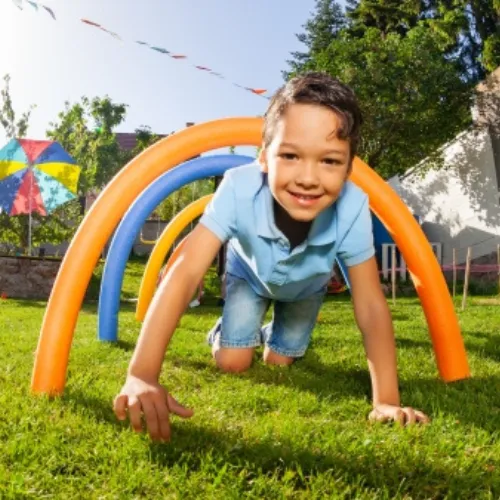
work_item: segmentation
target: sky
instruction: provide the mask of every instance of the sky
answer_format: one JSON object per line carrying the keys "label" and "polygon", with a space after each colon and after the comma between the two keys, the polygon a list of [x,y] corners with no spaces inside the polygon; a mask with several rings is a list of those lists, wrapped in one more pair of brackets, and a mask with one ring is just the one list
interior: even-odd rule
{"label": "sky", "polygon": [[[248,87],[269,89],[269,95],[283,83],[282,71],[288,68],[286,62],[292,51],[305,49],[296,37],[313,11],[315,0],[39,0],[55,12],[56,22],[43,8],[37,11],[23,0],[24,8],[20,11],[11,0],[0,0],[0,76],[11,74],[11,92],[15,111],[19,114],[33,104],[37,105],[31,116],[28,138],[43,139],[49,124],[64,107],[65,101],[76,102],[84,95],[90,97],[108,95],[114,102],[127,104],[127,118],[117,131],[132,132],[139,126],[147,125],[156,133],[170,133],[185,127],[186,122],[202,122],[226,117],[262,115],[269,101],[230,84],[235,82]],[[138,39],[189,57],[185,60],[177,60],[135,43]],[[80,22],[81,18],[89,19],[120,35],[123,41],[118,41],[109,34]],[[192,65],[206,66],[224,75],[228,81],[219,79],[196,69]],[[0,145],[5,141],[5,133],[0,128]]]}

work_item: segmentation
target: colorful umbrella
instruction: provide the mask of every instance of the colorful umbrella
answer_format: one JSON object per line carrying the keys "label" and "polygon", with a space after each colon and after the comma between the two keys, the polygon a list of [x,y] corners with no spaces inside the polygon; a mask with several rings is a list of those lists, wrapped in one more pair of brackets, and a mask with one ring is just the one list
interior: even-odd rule
{"label": "colorful umbrella", "polygon": [[0,150],[0,208],[11,215],[28,214],[34,212],[46,215],[62,204],[76,197],[77,187],[80,169],[72,158],[58,143],[50,141],[39,141],[24,139],[13,139]]}
{"label": "colorful umbrella", "polygon": [[22,139],[13,139],[0,150],[0,211],[13,215],[38,213],[45,216],[64,203],[76,197],[80,168],[66,151],[57,142]]}

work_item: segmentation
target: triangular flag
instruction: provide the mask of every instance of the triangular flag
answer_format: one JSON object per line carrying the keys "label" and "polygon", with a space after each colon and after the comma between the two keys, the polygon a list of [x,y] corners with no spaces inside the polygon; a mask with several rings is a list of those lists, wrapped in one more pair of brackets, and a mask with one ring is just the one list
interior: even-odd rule
{"label": "triangular flag", "polygon": [[26,0],[34,9],[38,11],[38,5],[37,3],[30,0]]}
{"label": "triangular flag", "polygon": [[154,46],[150,46],[151,49],[164,54],[169,54],[171,53],[167,50],[163,48]]}
{"label": "triangular flag", "polygon": [[122,40],[118,34],[107,29],[101,26],[100,25],[100,29],[105,32],[112,36],[120,41],[122,41]]}
{"label": "triangular flag", "polygon": [[100,28],[102,27],[97,23],[94,22],[87,19],[81,19],[82,22],[87,24],[93,26]]}
{"label": "triangular flag", "polygon": [[261,95],[267,92],[267,90],[265,89],[258,89],[248,88],[246,89],[253,93],[259,95]]}
{"label": "triangular flag", "polygon": [[44,5],[41,6],[51,15],[54,20],[56,20],[56,18],[55,14],[52,9]]}
{"label": "triangular flag", "polygon": [[184,55],[183,55],[171,55],[172,58],[177,59],[184,59],[188,57]]}

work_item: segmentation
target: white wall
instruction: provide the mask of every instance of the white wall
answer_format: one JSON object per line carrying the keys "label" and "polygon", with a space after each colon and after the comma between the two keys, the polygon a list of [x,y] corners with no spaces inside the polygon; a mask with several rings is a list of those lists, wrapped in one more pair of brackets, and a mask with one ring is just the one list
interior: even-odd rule
{"label": "white wall", "polygon": [[494,252],[500,242],[500,217],[499,188],[491,140],[487,131],[469,131],[462,134],[444,148],[445,168],[424,173],[421,167],[413,170],[401,178],[397,176],[388,182],[398,193],[414,213],[422,217],[422,228],[431,242],[441,242],[443,246],[443,264],[451,264],[453,248],[457,248],[459,262],[465,262],[467,247],[472,247],[472,257],[476,258]]}

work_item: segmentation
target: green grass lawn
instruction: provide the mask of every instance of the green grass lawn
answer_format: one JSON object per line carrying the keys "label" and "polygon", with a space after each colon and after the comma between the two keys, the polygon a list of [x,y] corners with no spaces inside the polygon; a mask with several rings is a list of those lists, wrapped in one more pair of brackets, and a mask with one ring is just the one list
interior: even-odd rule
{"label": "green grass lawn", "polygon": [[81,312],[72,348],[65,395],[55,400],[31,396],[29,388],[33,360],[45,303],[8,300],[0,303],[0,498],[218,498],[359,498],[373,499],[396,498],[500,498],[500,319],[499,304],[483,305],[484,298],[471,299],[468,310],[459,313],[474,377],[470,380],[448,385],[439,381],[423,314],[417,299],[400,299],[393,311],[397,335],[401,390],[404,404],[421,408],[434,419],[429,426],[408,428],[367,422],[370,405],[369,380],[361,342],[347,297],[327,301],[306,358],[288,368],[266,367],[257,356],[253,369],[237,376],[217,372],[204,339],[221,310],[214,304],[188,311],[174,337],[161,378],[178,400],[196,411],[192,420],[174,419],[172,442],[158,445],[131,431],[127,423],[117,422],[112,412],[112,400],[121,387],[139,330],[131,304],[125,304],[120,315],[120,343],[109,345],[96,341],[96,305],[88,303]]}

